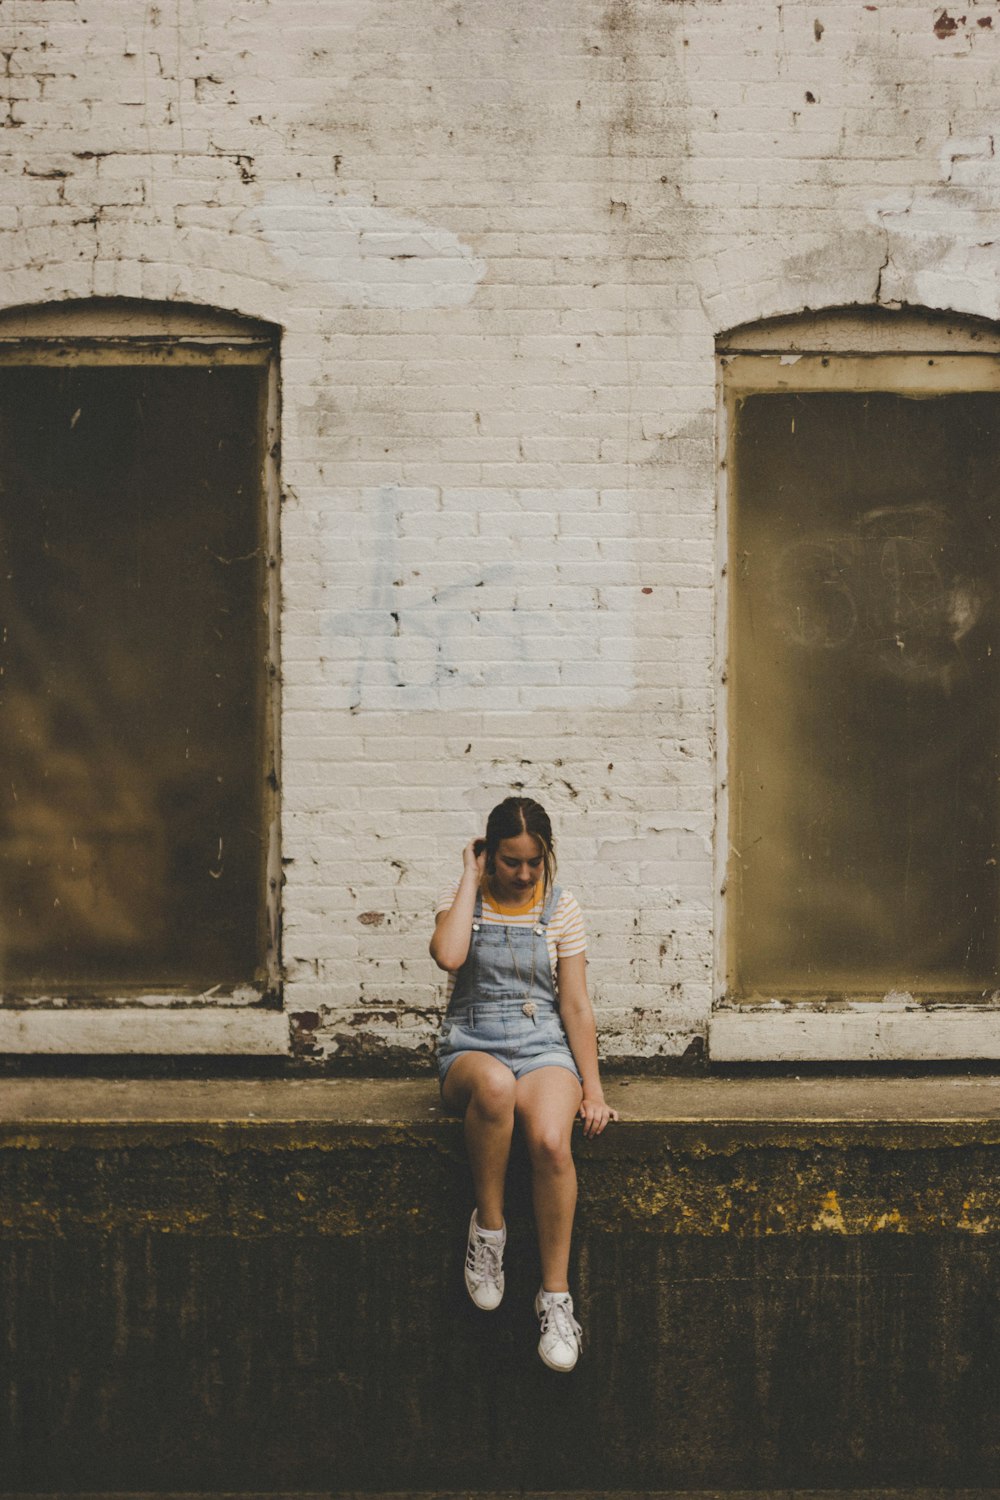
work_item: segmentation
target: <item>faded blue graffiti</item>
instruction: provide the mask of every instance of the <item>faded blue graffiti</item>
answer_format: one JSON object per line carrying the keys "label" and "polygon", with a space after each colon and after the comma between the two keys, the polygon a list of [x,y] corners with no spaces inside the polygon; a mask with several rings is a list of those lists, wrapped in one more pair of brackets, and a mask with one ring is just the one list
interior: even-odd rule
{"label": "faded blue graffiti", "polygon": [[[435,586],[428,580],[426,596],[413,603],[413,578],[400,585],[408,564],[404,557],[407,538],[401,534],[406,490],[384,485],[378,492],[373,529],[373,559],[369,584],[357,609],[329,613],[324,623],[324,637],[358,641],[351,683],[351,708],[364,707],[368,689],[388,687],[399,690],[401,707],[435,707],[444,687],[481,688],[489,684],[490,663],[475,661],[474,636],[502,639],[508,662],[515,663],[523,658],[523,643],[514,623],[516,609],[491,606],[487,589],[515,581],[514,565],[494,562],[484,567],[468,566],[467,577]],[[524,683],[534,681],[531,661],[521,661]],[[446,563],[448,573],[454,577],[455,565]],[[434,563],[419,571],[434,572]],[[509,682],[522,675],[515,671]]]}

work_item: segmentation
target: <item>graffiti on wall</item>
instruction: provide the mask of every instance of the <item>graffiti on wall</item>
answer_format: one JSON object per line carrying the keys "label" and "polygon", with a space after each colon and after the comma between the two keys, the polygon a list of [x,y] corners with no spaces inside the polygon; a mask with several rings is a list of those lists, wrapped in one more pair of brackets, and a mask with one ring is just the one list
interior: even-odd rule
{"label": "graffiti on wall", "polygon": [[[524,556],[507,560],[450,560],[447,539],[429,546],[429,528],[419,523],[431,504],[439,517],[440,492],[387,485],[374,492],[370,524],[371,559],[358,586],[358,567],[338,554],[340,542],[337,511],[324,511],[320,531],[321,563],[325,578],[357,587],[357,605],[324,613],[322,631],[326,645],[336,644],[351,708],[464,709],[539,707],[550,696],[553,705],[614,707],[627,701],[633,682],[633,660],[602,656],[602,639],[628,640],[631,626],[629,607],[596,586],[560,582],[560,538],[554,533],[530,538],[530,564]],[[491,538],[481,549],[495,556],[500,549]]]}

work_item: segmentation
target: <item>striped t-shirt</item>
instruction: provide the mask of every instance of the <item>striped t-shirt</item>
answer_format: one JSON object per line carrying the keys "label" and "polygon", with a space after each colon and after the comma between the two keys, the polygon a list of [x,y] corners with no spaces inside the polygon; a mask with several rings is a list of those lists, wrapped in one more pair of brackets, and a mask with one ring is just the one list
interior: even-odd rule
{"label": "striped t-shirt", "polygon": [[[547,925],[546,938],[552,972],[556,977],[558,960],[582,953],[586,950],[586,937],[582,913],[576,898],[564,888]],[[540,895],[537,902],[513,915],[501,913],[484,894],[482,908],[482,920],[486,925],[533,926],[539,921],[544,905],[541,883],[536,889]],[[436,916],[449,910],[453,903],[461,880],[457,880],[441,896],[435,910]],[[455,977],[449,974],[448,995],[452,993]]]}

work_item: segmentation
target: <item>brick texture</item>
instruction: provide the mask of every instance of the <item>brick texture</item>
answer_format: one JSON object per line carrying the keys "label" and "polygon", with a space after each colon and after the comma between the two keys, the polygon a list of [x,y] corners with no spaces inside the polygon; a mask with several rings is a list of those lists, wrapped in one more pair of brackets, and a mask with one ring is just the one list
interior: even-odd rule
{"label": "brick texture", "polygon": [[716,552],[715,337],[725,328],[810,307],[907,303],[998,317],[996,93],[1000,16],[996,0],[969,0],[953,18],[940,4],[678,0],[510,1],[186,0],[125,6],[110,0],[21,0],[0,12],[0,274],[5,306],[102,295],[182,300],[234,310],[282,325],[284,953],[296,1044],[314,1058],[426,1060],[441,992],[426,947],[434,895],[460,867],[460,847],[511,788],[539,797],[553,814],[563,875],[589,919],[592,989],[607,1058],[676,1058],[703,1036],[713,992]]}

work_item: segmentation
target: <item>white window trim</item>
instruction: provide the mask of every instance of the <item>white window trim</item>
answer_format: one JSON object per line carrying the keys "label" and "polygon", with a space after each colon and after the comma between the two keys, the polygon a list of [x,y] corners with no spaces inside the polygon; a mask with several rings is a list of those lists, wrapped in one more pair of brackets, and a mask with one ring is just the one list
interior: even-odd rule
{"label": "white window trim", "polygon": [[738,1001],[727,996],[727,882],[729,855],[728,553],[730,508],[728,478],[729,401],[735,391],[857,390],[857,359],[870,361],[864,388],[921,396],[929,389],[1000,390],[1000,331],[991,326],[910,313],[870,318],[848,309],[842,314],[774,321],[718,341],[718,397],[719,426],[716,585],[716,700],[718,707],[714,925],[715,937],[714,1001],[708,1028],[708,1055],[714,1063],[778,1063],[1000,1060],[1000,1000],[991,996],[978,1003],[943,1003],[898,991],[878,998],[819,1003],[779,996]]}

